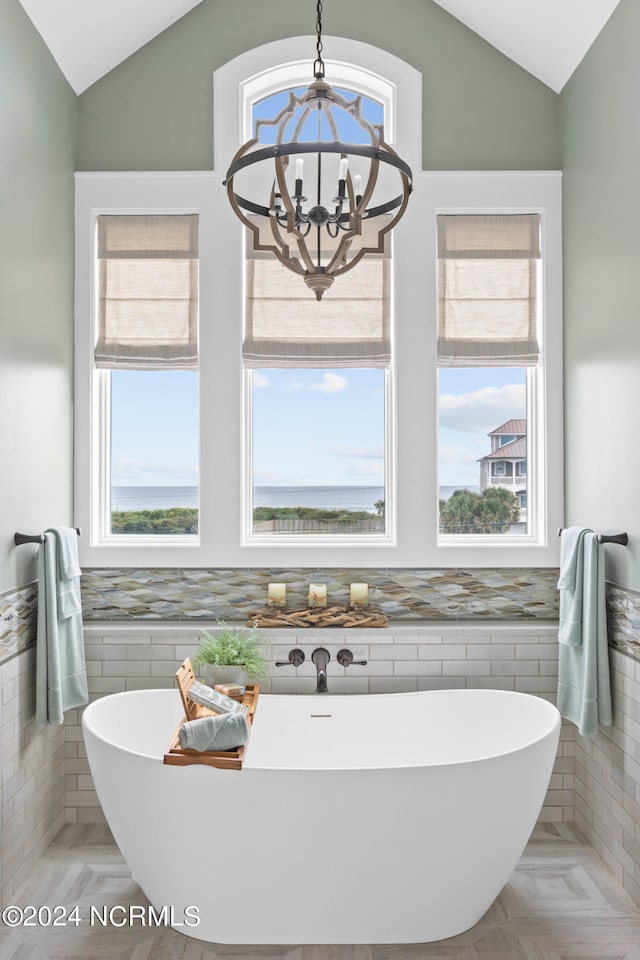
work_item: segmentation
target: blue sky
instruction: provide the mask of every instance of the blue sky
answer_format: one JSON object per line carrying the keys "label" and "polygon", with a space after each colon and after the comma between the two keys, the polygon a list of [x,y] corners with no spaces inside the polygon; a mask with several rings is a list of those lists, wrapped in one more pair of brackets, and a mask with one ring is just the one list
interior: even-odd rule
{"label": "blue sky", "polygon": [[253,415],[254,425],[254,482],[258,485],[384,485],[384,371],[368,369],[308,370],[255,370]]}
{"label": "blue sky", "polygon": [[[289,95],[287,90],[267,96],[253,105],[252,112],[252,121],[274,119],[288,103]],[[366,142],[367,138],[359,124],[341,110],[336,108],[334,115],[342,142]],[[361,115],[372,124],[383,124],[384,114],[382,105],[373,99],[363,96],[361,100]],[[317,135],[317,120],[309,116],[302,130],[298,140],[315,140]],[[260,143],[265,144],[275,142],[276,127],[263,125],[259,132]],[[283,139],[289,139],[299,118],[302,108],[296,107],[293,119],[289,123]],[[349,101],[354,100],[355,94],[340,87],[334,87],[335,92],[342,95]],[[328,126],[325,122],[322,129],[322,138],[332,140]],[[294,88],[297,96],[303,94],[307,87]]]}
{"label": "blue sky", "polygon": [[[254,372],[254,482],[259,485],[383,485],[384,373],[379,370],[312,370],[267,370]],[[197,373],[188,371],[112,371],[112,483],[116,486],[197,485],[198,470],[197,403]],[[490,449],[486,434],[509,418],[525,418],[525,369],[488,369],[440,370],[439,484],[478,485],[479,469],[477,459]]]}
{"label": "blue sky", "polygon": [[111,424],[112,446],[112,484],[116,486],[159,486],[196,485],[198,481],[198,374],[194,371],[133,371],[115,370],[111,373],[112,387]]}
{"label": "blue sky", "polygon": [[526,372],[524,368],[454,368],[439,370],[439,485],[477,486],[479,482],[479,458],[490,451],[490,441],[487,434],[508,419],[526,419]]}

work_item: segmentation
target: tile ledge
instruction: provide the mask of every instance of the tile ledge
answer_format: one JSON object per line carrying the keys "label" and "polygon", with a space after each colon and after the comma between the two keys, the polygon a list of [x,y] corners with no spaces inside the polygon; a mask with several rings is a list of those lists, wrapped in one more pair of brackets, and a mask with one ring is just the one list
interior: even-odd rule
{"label": "tile ledge", "polygon": [[[297,628],[293,627],[261,628],[261,632],[271,635],[277,633],[300,636],[336,633],[348,633],[353,636],[393,632],[397,633],[436,632],[447,630],[465,631],[517,632],[525,634],[557,633],[558,626],[557,621],[543,620],[477,620],[447,620],[390,620],[385,627],[351,627]],[[107,620],[101,621],[92,619],[84,622],[84,633],[91,636],[117,633],[144,634],[180,632],[191,632],[198,634],[205,630],[215,629],[217,621],[162,620],[148,621]],[[233,626],[242,626],[244,621],[230,621]]]}

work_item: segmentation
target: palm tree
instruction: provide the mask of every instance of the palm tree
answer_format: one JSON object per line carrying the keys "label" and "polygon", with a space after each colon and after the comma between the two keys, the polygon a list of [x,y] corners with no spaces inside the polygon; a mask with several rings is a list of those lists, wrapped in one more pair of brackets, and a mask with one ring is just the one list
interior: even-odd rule
{"label": "palm tree", "polygon": [[379,516],[384,516],[385,506],[385,502],[383,498],[382,500],[378,500],[374,503],[374,507],[376,510]]}
{"label": "palm tree", "polygon": [[519,507],[516,497],[508,490],[496,487],[487,489],[480,494],[462,489],[455,491],[447,501],[440,501],[440,532],[447,534],[484,534],[507,533],[512,523],[519,521]]}

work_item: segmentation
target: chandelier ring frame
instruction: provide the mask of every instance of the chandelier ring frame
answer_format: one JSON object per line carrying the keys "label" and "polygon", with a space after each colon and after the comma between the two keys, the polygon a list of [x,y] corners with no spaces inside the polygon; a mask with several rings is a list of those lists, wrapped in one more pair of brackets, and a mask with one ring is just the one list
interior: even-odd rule
{"label": "chandelier ring frame", "polygon": [[255,163],[286,156],[302,154],[321,153],[332,153],[364,157],[373,160],[377,160],[395,167],[406,176],[411,194],[413,174],[409,165],[390,148],[376,147],[366,144],[353,144],[338,142],[320,142],[311,142],[270,145],[235,157],[228,169],[223,185],[227,186],[230,180],[241,170]]}

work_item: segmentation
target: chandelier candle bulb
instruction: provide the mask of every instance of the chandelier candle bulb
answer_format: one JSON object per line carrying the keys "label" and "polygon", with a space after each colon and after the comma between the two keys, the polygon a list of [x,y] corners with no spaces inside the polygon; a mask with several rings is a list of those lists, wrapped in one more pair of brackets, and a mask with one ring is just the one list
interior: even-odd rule
{"label": "chandelier candle bulb", "polygon": [[350,602],[352,607],[363,607],[367,606],[369,601],[368,594],[368,584],[361,582],[355,582],[350,584]]}
{"label": "chandelier candle bulb", "polygon": [[286,584],[282,583],[268,583],[268,606],[286,606]]}
{"label": "chandelier candle bulb", "polygon": [[348,161],[346,157],[340,159],[338,178],[338,196],[342,199],[345,195],[345,185],[348,169]]}
{"label": "chandelier candle bulb", "polygon": [[309,590],[308,601],[309,607],[327,607],[327,588],[326,584],[317,584],[311,583],[309,586]]}
{"label": "chandelier candle bulb", "polygon": [[362,179],[361,175],[357,174],[354,177],[354,191],[357,199],[362,196]]}

